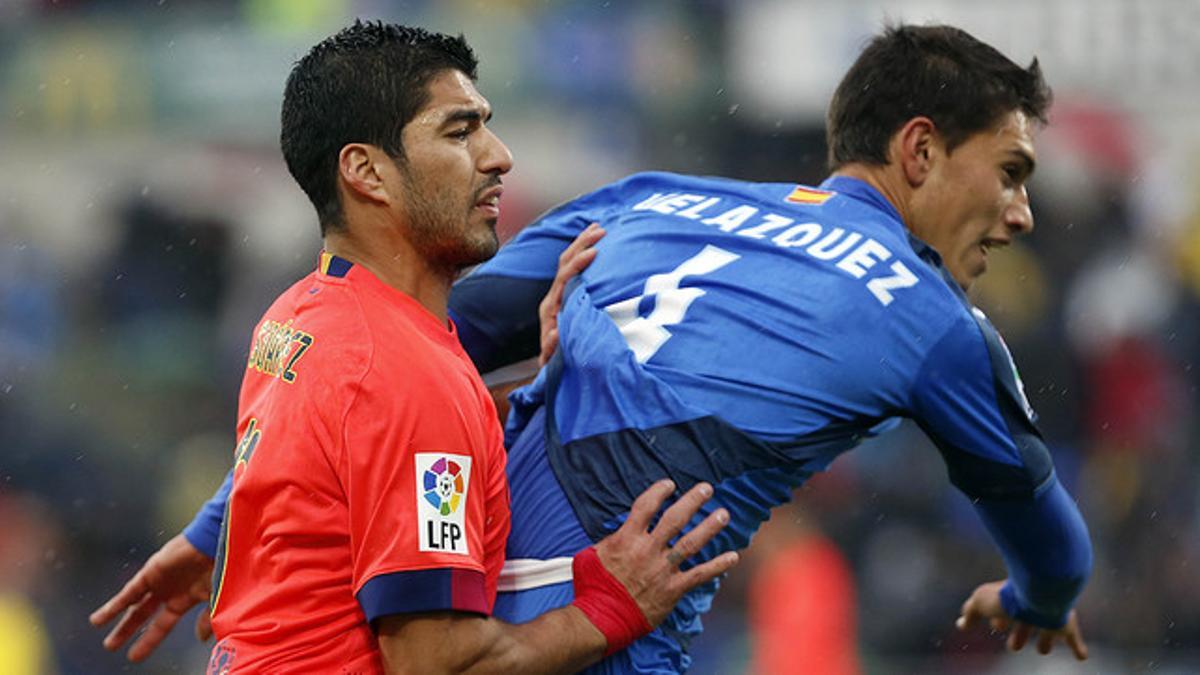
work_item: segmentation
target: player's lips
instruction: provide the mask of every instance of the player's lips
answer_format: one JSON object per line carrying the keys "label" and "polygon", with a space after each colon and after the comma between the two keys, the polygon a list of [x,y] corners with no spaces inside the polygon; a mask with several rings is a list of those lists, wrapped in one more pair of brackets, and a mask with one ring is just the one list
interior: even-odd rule
{"label": "player's lips", "polygon": [[990,250],[996,248],[1002,248],[1008,246],[1011,242],[1010,240],[997,238],[986,238],[979,243],[979,248],[986,260],[986,258]]}
{"label": "player's lips", "polygon": [[475,204],[475,207],[480,209],[488,215],[492,217],[498,217],[500,212],[499,203],[503,190],[502,186],[498,185],[483,192]]}

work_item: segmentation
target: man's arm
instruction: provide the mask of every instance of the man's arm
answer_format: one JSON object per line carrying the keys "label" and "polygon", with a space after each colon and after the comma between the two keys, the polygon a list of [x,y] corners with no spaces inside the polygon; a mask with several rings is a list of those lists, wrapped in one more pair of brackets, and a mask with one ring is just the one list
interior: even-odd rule
{"label": "man's arm", "polygon": [[[118,650],[145,625],[146,629],[131,646],[127,654],[129,661],[138,662],[149,656],[170,632],[185,613],[196,605],[209,601],[214,559],[198,550],[181,534],[174,537],[152,556],[125,586],[89,617],[91,624],[100,628],[122,614],[122,618],[102,642],[108,651]],[[203,642],[212,634],[208,612],[202,610],[197,618],[196,635]]]}
{"label": "man's arm", "polygon": [[564,265],[563,258],[573,255],[572,249],[579,247],[581,239],[593,238],[581,248],[585,251],[604,234],[598,229],[625,197],[628,185],[636,176],[607,186],[556,207],[525,228],[491,260],[481,265],[453,286],[449,300],[449,313],[457,326],[460,341],[480,372],[484,373],[546,353],[544,347],[545,325],[539,323],[539,309]]}
{"label": "man's arm", "polygon": [[[190,524],[149,558],[124,587],[90,615],[89,620],[94,627],[104,626],[121,614],[121,619],[105,638],[103,644],[108,651],[115,651],[127,643],[143,626],[147,626],[126,654],[130,661],[138,662],[148,657],[171,631],[182,616],[194,606],[209,601],[214,559],[224,511],[232,482],[232,469],[215,493],[200,509]],[[212,634],[208,612],[201,611],[197,618],[195,632],[199,640],[206,641]]]}
{"label": "man's arm", "polygon": [[212,496],[198,511],[189,525],[185,527],[182,534],[196,549],[210,558],[215,558],[223,519],[233,479],[233,469],[231,468],[221,485]]}
{"label": "man's arm", "polygon": [[574,672],[626,646],[662,621],[684,593],[728,570],[737,562],[737,553],[730,552],[683,572],[678,564],[700,550],[728,521],[728,514],[720,508],[670,547],[670,543],[713,492],[710,485],[700,483],[665,511],[653,530],[647,531],[656,512],[675,487],[670,481],[659,481],[636,500],[623,527],[577,557],[574,566],[575,604],[555,610],[525,624],[513,625],[494,618],[455,612],[442,612],[387,615],[377,621],[379,642],[388,673],[547,673]]}
{"label": "man's arm", "polygon": [[1035,424],[1010,357],[997,333],[986,320],[978,316],[950,327],[929,354],[914,390],[913,412],[918,422],[934,441],[947,464],[952,482],[970,499],[1002,554],[1010,577],[995,588],[995,603],[991,597],[993,586],[985,583],[965,605],[959,626],[967,628],[980,618],[994,619],[994,628],[1012,631],[1010,646],[1019,647],[1038,629],[1048,649],[1057,639],[1066,639],[1079,658],[1087,656],[1072,608],[1091,571],[1092,555],[1086,527],[1077,507],[1055,477],[1052,459]]}

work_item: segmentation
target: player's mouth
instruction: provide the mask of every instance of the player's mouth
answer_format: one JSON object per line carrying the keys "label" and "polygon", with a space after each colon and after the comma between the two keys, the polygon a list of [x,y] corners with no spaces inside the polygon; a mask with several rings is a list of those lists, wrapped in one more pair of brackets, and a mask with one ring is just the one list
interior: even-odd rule
{"label": "player's mouth", "polygon": [[500,211],[500,199],[503,192],[503,186],[497,185],[481,193],[474,206],[482,211],[485,216],[492,218],[498,218]]}
{"label": "player's mouth", "polygon": [[997,249],[1005,247],[1009,245],[1010,241],[1006,239],[992,238],[984,238],[979,245],[979,249],[986,261],[989,253],[992,249]]}

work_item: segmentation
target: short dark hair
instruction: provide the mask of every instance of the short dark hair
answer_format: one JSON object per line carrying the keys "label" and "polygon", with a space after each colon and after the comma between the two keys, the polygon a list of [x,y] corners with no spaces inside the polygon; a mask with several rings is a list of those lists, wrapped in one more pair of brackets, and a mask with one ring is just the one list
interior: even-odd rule
{"label": "short dark hair", "polygon": [[413,27],[359,20],[316,45],[294,65],[286,83],[281,112],[281,148],[289,170],[316,208],[323,236],[329,228],[342,226],[342,209],[337,190],[338,156],[341,148],[350,143],[364,143],[378,146],[394,158],[403,159],[402,130],[429,100],[428,84],[433,77],[446,70],[459,70],[473,80],[477,77],[477,58],[462,36],[453,37]]}
{"label": "short dark hair", "polygon": [[951,151],[973,134],[988,129],[1008,113],[1019,110],[1044,124],[1052,96],[1036,58],[1024,69],[996,50],[961,29],[943,25],[926,26],[892,25],[871,40],[839,84],[828,110],[826,132],[829,168],[833,171],[850,162],[887,164],[888,144],[893,134],[912,118],[925,115],[933,121]]}

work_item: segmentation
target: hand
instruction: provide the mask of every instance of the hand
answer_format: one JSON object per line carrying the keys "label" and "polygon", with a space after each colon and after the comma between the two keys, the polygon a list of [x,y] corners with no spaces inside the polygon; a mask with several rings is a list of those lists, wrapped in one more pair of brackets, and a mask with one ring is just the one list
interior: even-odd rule
{"label": "hand", "polygon": [[1001,580],[980,585],[964,603],[956,625],[959,630],[969,630],[981,619],[987,619],[992,630],[1001,633],[1008,632],[1007,646],[1010,651],[1020,651],[1034,633],[1038,632],[1037,651],[1044,655],[1051,652],[1055,643],[1062,640],[1069,646],[1078,660],[1086,660],[1088,651],[1079,628],[1076,612],[1072,610],[1065,625],[1058,629],[1041,628],[1012,619],[1004,610],[1000,600],[1000,590],[1006,581]]}
{"label": "hand", "polygon": [[595,257],[596,251],[591,247],[605,235],[605,231],[596,223],[592,223],[576,238],[560,256],[558,270],[549,290],[539,306],[540,334],[541,352],[539,356],[539,367],[545,365],[556,351],[558,340],[557,316],[562,304],[564,290],[567,283],[589,265]]}
{"label": "hand", "polygon": [[[182,616],[195,605],[208,602],[211,587],[213,560],[198,550],[181,534],[175,536],[153,555],[124,587],[88,618],[95,627],[104,626],[124,610],[124,615],[102,643],[110,652],[119,649],[153,616],[145,631],[133,644],[126,655],[130,661],[137,662],[149,656],[170,632]],[[197,619],[196,634],[199,640],[206,641],[212,634],[208,611],[202,611]]]}
{"label": "hand", "polygon": [[671,546],[667,543],[677,535],[714,492],[708,483],[699,483],[666,510],[653,530],[647,531],[651,520],[667,497],[674,491],[674,482],[664,479],[651,486],[636,499],[625,523],[618,530],[594,546],[606,570],[624,584],[652,627],[662,622],[685,593],[727,571],[739,561],[738,553],[729,551],[684,572],[679,569],[680,563],[699,552],[729,521],[729,514],[724,508],[718,509]]}

